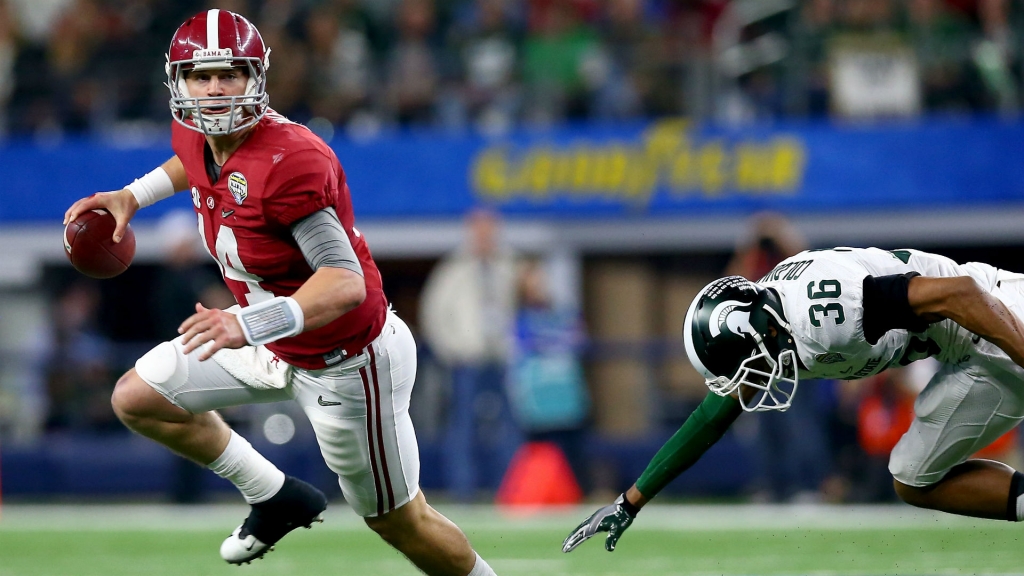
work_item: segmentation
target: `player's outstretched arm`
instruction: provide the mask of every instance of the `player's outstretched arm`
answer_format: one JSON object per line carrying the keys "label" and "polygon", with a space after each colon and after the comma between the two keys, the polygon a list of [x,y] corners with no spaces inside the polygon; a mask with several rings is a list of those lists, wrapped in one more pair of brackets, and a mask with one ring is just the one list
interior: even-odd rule
{"label": "player's outstretched arm", "polygon": [[968,276],[940,278],[918,276],[910,279],[908,289],[908,301],[914,313],[929,322],[949,318],[968,330],[999,346],[1018,365],[1024,367],[1024,323],[998,299],[980,287],[974,279]]}
{"label": "player's outstretched arm", "polygon": [[670,482],[690,467],[714,444],[718,441],[729,427],[743,411],[738,400],[731,396],[722,397],[710,392],[674,435],[663,445],[635,484],[611,504],[601,508],[581,523],[563,542],[562,552],[570,552],[583,542],[600,532],[608,532],[605,544],[606,550],[613,551],[620,537],[629,526],[641,508]]}
{"label": "player's outstretched arm", "polygon": [[75,202],[65,213],[63,222],[64,226],[75,220],[82,214],[90,210],[103,209],[112,214],[117,222],[113,235],[113,240],[118,243],[123,236],[128,224],[139,208],[149,205],[163,198],[171,196],[174,192],[188,187],[188,180],[181,161],[175,155],[155,170],[118,191],[96,193]]}

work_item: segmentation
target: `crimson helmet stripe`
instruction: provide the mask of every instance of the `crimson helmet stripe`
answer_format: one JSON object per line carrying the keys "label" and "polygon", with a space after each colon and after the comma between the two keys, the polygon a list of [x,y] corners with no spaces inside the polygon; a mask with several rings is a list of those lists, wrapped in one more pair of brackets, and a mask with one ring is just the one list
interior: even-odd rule
{"label": "crimson helmet stripe", "polygon": [[207,31],[207,44],[206,48],[213,50],[220,49],[219,19],[220,9],[210,9],[207,14],[206,25]]}
{"label": "crimson helmet stripe", "polygon": [[233,59],[250,58],[259,59],[259,65],[264,65],[268,50],[255,26],[242,16],[221,9],[211,9],[204,11],[189,19],[176,31],[169,48],[168,59],[169,63],[191,61],[196,50],[205,51],[231,49]]}

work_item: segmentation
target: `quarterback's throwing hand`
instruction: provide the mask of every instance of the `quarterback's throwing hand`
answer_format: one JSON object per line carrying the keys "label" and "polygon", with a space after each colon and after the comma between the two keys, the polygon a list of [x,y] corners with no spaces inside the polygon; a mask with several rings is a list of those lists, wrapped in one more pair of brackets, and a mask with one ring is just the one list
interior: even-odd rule
{"label": "quarterback's throwing hand", "polygon": [[138,202],[132,193],[126,189],[119,190],[121,191],[97,193],[77,201],[66,211],[63,222],[64,226],[75,220],[82,214],[91,210],[102,209],[107,211],[113,215],[117,223],[113,235],[114,242],[119,242],[124,235],[129,221],[132,219],[139,207]]}
{"label": "quarterback's throwing hand", "polygon": [[635,518],[635,514],[631,514],[622,506],[625,501],[624,495],[620,495],[612,504],[603,507],[598,510],[577,527],[563,542],[562,551],[567,554],[583,542],[600,532],[609,532],[605,542],[605,549],[610,552],[614,550],[619,539],[624,532],[631,524]]}

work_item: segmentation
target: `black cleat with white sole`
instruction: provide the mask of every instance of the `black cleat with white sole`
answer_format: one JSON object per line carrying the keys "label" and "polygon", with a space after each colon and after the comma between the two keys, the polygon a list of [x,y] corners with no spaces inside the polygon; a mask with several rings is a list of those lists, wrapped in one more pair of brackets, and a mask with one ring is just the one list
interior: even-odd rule
{"label": "black cleat with white sole", "polygon": [[250,513],[243,523],[221,544],[220,553],[223,559],[232,564],[244,564],[263,557],[277,542],[294,529],[301,527],[311,528],[313,522],[322,522],[327,503],[325,495],[312,485],[291,476],[286,476],[285,482],[279,492],[266,501],[251,505]]}

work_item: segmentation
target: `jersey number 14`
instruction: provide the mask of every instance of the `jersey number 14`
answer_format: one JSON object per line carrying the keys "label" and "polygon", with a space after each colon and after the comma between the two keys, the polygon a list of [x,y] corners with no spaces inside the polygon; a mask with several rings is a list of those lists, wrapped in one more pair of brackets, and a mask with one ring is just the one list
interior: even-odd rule
{"label": "jersey number 14", "polygon": [[[215,247],[215,258],[219,263],[223,277],[230,280],[245,283],[247,287],[246,305],[251,305],[274,298],[274,294],[262,288],[259,284],[263,279],[259,276],[248,272],[241,260],[238,250],[238,243],[232,228],[222,225],[218,229]],[[205,247],[209,246],[206,238],[203,214],[199,213],[198,218],[199,231]]]}

